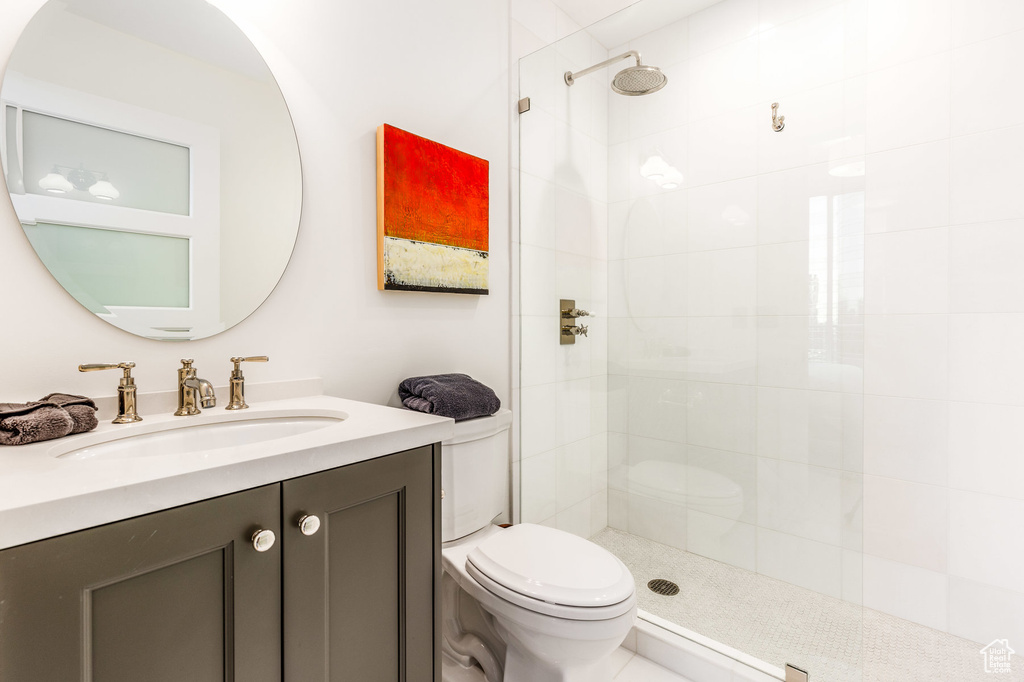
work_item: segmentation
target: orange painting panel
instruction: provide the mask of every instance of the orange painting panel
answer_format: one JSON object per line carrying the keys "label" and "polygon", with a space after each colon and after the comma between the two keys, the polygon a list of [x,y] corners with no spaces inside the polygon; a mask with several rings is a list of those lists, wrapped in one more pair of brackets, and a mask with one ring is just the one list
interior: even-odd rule
{"label": "orange painting panel", "polygon": [[383,196],[378,198],[383,220],[383,236],[488,252],[489,168],[487,161],[386,124],[378,130],[379,180]]}

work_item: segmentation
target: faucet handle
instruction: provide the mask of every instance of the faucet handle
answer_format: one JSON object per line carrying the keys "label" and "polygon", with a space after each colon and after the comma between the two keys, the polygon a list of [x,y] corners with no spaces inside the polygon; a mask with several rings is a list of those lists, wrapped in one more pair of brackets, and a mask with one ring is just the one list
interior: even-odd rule
{"label": "faucet handle", "polygon": [[255,356],[243,357],[239,356],[230,358],[234,366],[230,376],[230,397],[229,404],[224,408],[228,410],[238,410],[248,408],[244,396],[244,377],[240,365],[243,362],[269,362],[268,356]]}
{"label": "faucet handle", "polygon": [[181,359],[182,367],[182,368],[187,369],[193,368],[192,367],[193,362],[194,364],[194,359]]}
{"label": "faucet handle", "polygon": [[142,421],[141,417],[137,415],[136,394],[137,389],[130,371],[136,366],[134,362],[125,362],[121,363],[107,363],[79,364],[79,372],[87,372],[114,369],[122,369],[124,373],[119,382],[118,393],[118,415],[112,422],[116,424],[132,423]]}

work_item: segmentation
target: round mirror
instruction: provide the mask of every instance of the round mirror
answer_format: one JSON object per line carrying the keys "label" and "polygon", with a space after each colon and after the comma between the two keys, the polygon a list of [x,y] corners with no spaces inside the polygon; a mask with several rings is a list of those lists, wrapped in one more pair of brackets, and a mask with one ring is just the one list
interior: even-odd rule
{"label": "round mirror", "polygon": [[104,320],[126,331],[150,338],[183,340],[203,338],[232,327],[253,312],[276,286],[290,258],[298,227],[301,198],[301,177],[296,137],[284,99],[267,65],[240,29],[207,0],[49,0],[29,23],[11,55],[0,93],[0,157],[12,203],[31,245],[53,276],[74,298]]}

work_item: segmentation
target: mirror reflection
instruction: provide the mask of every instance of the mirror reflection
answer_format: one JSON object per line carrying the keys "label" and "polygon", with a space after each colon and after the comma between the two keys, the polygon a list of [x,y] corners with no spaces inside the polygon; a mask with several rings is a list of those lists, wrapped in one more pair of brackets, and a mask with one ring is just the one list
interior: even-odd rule
{"label": "mirror reflection", "polygon": [[302,189],[298,151],[290,116],[277,84],[258,52],[237,26],[205,0],[50,0],[29,23],[12,53],[0,92],[0,158],[14,209],[30,243],[53,276],[78,301],[101,318],[129,332],[152,338],[188,340],[211,336],[240,322],[258,307],[276,286],[289,260],[298,226]]}

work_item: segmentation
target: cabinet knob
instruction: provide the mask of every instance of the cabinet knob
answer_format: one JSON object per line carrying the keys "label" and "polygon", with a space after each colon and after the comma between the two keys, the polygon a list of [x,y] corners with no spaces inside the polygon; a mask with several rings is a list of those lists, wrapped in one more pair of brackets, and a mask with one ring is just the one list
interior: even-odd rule
{"label": "cabinet knob", "polygon": [[317,533],[321,525],[320,519],[315,515],[304,515],[299,519],[298,524],[301,533],[306,536],[311,536]]}
{"label": "cabinet knob", "polygon": [[252,542],[254,549],[258,552],[265,552],[272,548],[276,541],[276,537],[273,531],[268,529],[263,529],[255,532],[252,537]]}

